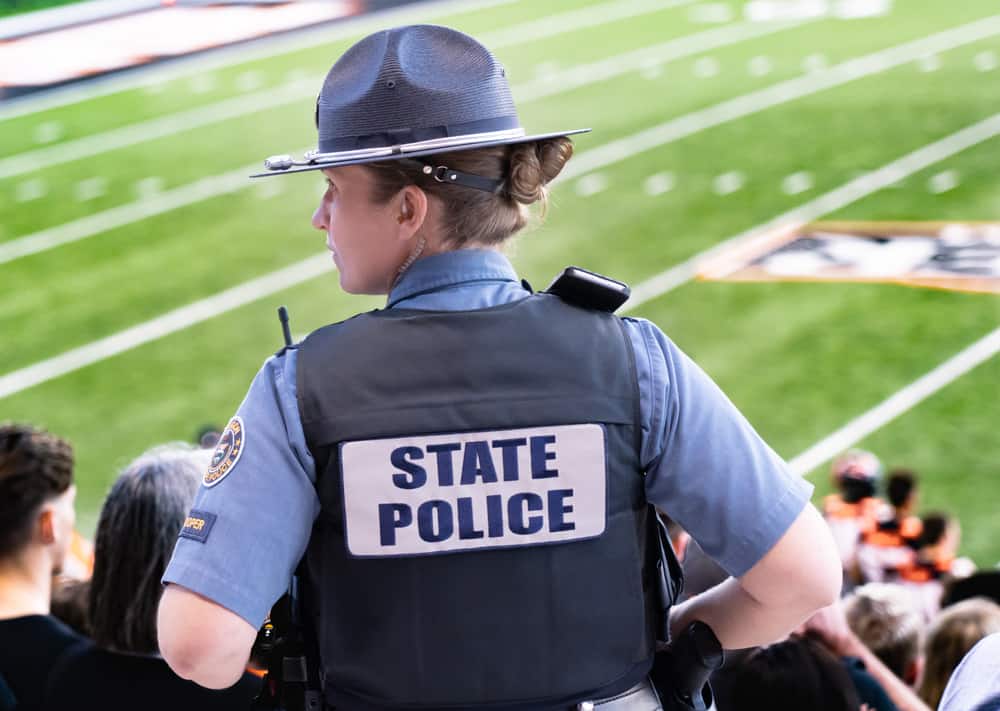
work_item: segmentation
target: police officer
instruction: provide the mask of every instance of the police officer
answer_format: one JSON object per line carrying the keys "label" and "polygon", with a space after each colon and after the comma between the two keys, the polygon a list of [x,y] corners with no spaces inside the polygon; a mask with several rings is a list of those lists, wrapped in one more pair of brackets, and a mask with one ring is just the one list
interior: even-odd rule
{"label": "police officer", "polygon": [[338,709],[491,709],[660,708],[647,679],[656,642],[651,503],[680,523],[734,577],[673,610],[670,623],[676,631],[697,619],[709,624],[726,647],[746,647],[778,638],[837,595],[840,581],[836,550],[818,512],[808,503],[811,486],[794,476],[704,373],[649,321],[622,319],[583,300],[529,292],[499,247],[525,224],[527,204],[539,201],[572,152],[571,131],[528,136],[519,123],[503,68],[487,49],[465,34],[442,27],[408,26],[372,34],[349,49],[329,72],[316,105],[319,148],[300,161],[284,155],[267,160],[268,175],[321,169],[328,186],[311,223],[324,232],[344,290],[350,293],[389,294],[385,308],[316,331],[298,345],[267,360],[221,439],[167,571],[159,619],[160,650],[177,673],[208,687],[226,687],[239,677],[260,624],[304,555],[303,603],[317,642],[325,703]]}

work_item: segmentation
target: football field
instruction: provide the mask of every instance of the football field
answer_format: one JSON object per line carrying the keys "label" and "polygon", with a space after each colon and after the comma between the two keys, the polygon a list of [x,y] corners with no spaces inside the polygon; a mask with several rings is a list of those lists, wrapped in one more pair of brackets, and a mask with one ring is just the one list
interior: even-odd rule
{"label": "football field", "polygon": [[71,439],[77,451],[80,528],[91,533],[104,495],[122,464],[154,443],[191,439],[202,424],[225,425],[262,362],[282,345],[275,307],[287,304],[296,336],[383,302],[341,293],[322,236],[308,222],[322,189],[318,172],[252,182],[245,177],[268,156],[312,147],[314,98],[329,65],[357,38],[389,23],[435,22],[470,32],[502,57],[526,128],[532,132],[591,126],[555,188],[547,219],[518,238],[510,252],[521,275],[540,289],[565,265],[574,264],[627,281],[635,291],[626,313],[655,321],[714,378],[770,444],[817,485],[817,498],[828,490],[828,457],[849,444],[871,449],[889,466],[911,467],[921,475],[921,508],[955,512],[963,523],[962,552],[984,567],[1000,562],[1000,297],[876,284],[706,282],[694,279],[694,265],[712,250],[791,220],[1000,220],[1000,9],[994,0],[896,0],[890,14],[864,19],[819,18],[771,23],[745,21],[742,0],[497,0],[428,4],[153,70],[136,78],[91,85],[0,109],[0,419],[33,422]]}

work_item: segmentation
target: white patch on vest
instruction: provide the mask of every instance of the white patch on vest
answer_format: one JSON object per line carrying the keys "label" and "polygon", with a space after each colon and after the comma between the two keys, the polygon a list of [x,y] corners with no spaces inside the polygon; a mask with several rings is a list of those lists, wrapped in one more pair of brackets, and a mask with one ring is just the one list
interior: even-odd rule
{"label": "white patch on vest", "polygon": [[597,537],[605,531],[607,477],[605,435],[601,425],[585,424],[357,441],[342,444],[340,452],[347,547],[352,555],[361,557],[421,555],[480,549],[559,543]]}

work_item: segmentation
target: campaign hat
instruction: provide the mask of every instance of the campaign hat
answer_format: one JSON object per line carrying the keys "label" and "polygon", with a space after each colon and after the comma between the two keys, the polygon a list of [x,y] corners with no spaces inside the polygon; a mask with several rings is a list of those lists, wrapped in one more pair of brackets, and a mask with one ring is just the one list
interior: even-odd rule
{"label": "campaign hat", "polygon": [[[503,66],[488,49],[470,36],[445,26],[411,25],[375,32],[356,43],[330,68],[316,102],[315,120],[318,131],[318,145],[300,160],[288,155],[272,156],[265,161],[265,171],[252,177],[285,174],[365,163],[408,159],[489,146],[521,144],[590,131],[582,128],[530,135],[521,125]],[[445,173],[436,171],[435,177],[442,179]]]}

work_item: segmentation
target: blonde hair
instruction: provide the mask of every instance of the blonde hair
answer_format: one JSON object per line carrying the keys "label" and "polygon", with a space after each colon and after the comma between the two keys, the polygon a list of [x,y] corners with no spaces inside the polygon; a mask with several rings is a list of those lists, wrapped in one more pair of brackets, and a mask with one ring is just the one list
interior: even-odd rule
{"label": "blonde hair", "polygon": [[909,668],[919,656],[923,618],[909,591],[901,586],[887,583],[870,583],[854,589],[853,594],[845,600],[845,615],[850,628],[867,647],[901,679],[905,679]]}
{"label": "blonde hair", "polygon": [[495,193],[438,182],[418,169],[392,161],[364,165],[374,175],[374,202],[385,203],[407,185],[415,185],[443,203],[442,227],[444,243],[455,249],[473,245],[492,246],[501,243],[523,228],[528,222],[528,205],[540,203],[543,216],[547,205],[549,184],[561,171],[573,152],[572,142],[564,136],[535,142],[503,146],[495,146],[429,156],[421,160],[429,164],[445,166],[458,171],[504,181],[499,190]]}
{"label": "blonde hair", "polygon": [[920,697],[932,708],[937,708],[950,677],[964,656],[984,637],[1000,630],[1000,606],[990,600],[980,597],[963,601],[943,610],[931,626],[925,645],[925,669],[918,691]]}

